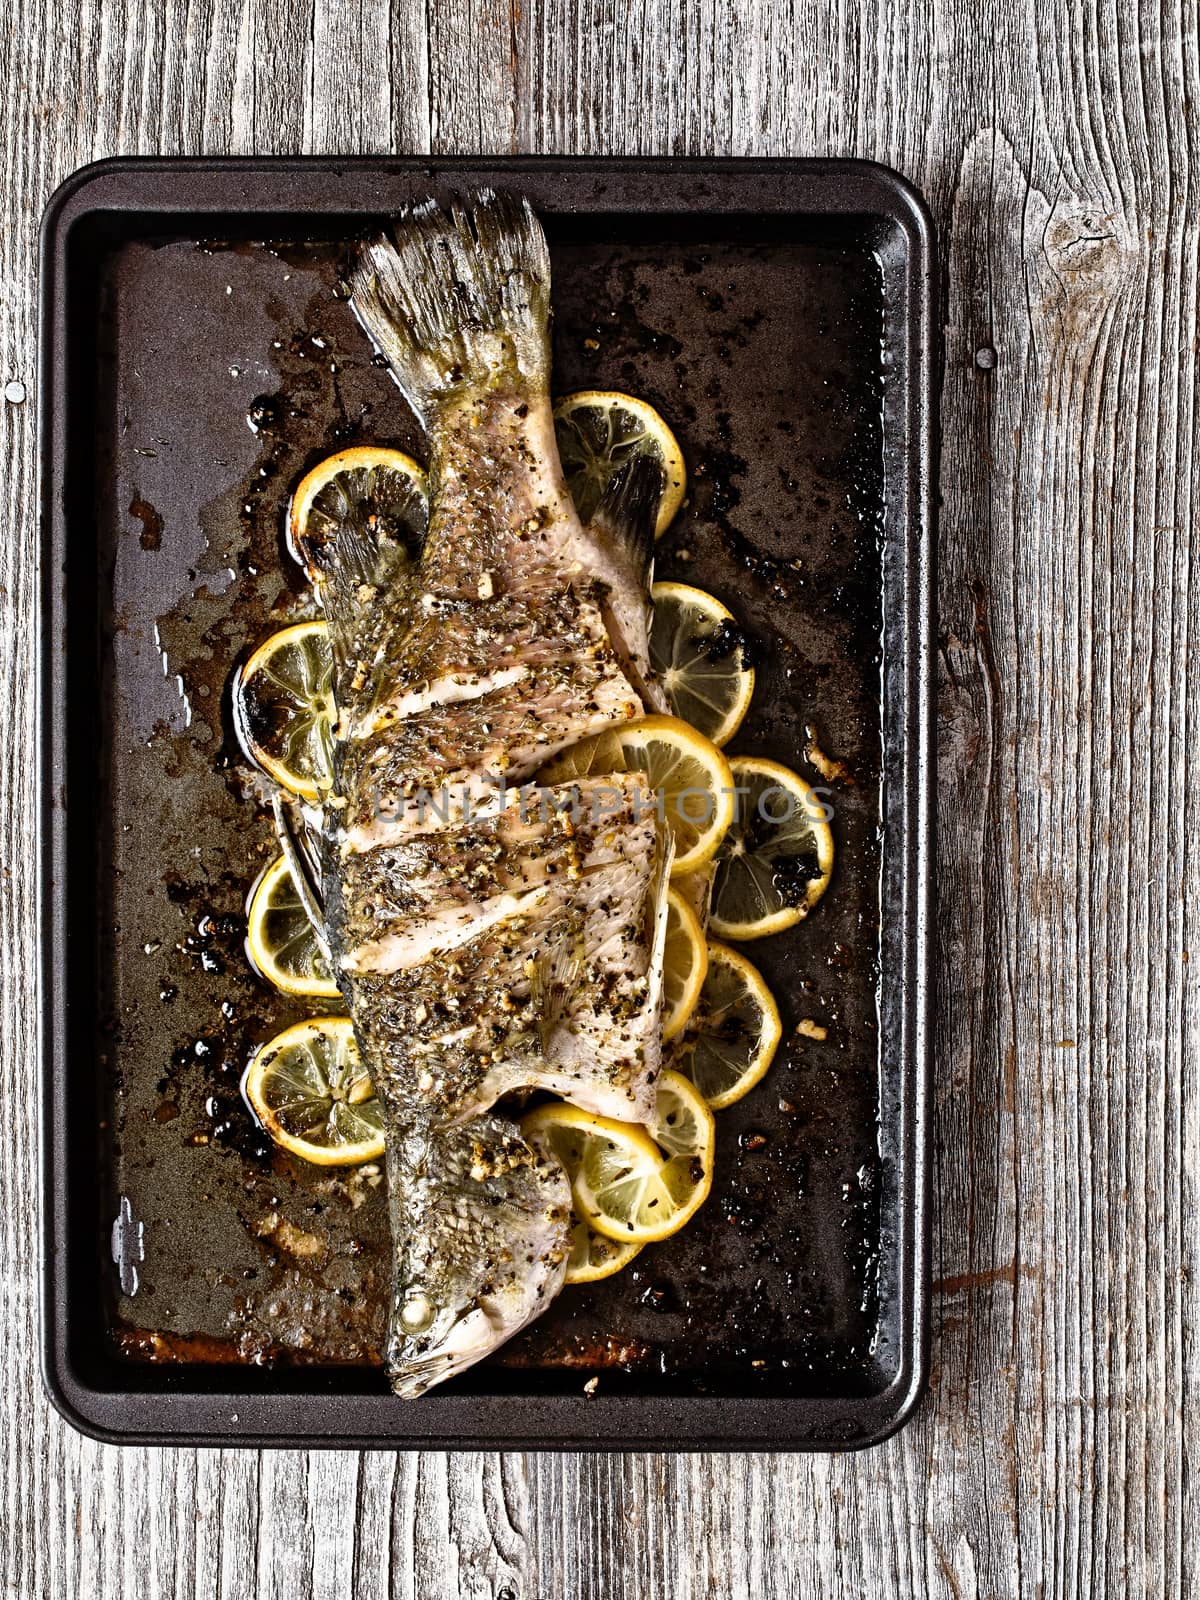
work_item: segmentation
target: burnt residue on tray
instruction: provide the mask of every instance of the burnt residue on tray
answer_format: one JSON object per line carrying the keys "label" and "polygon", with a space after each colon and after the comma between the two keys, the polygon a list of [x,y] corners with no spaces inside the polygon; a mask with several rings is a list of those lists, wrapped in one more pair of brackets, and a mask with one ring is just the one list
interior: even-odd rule
{"label": "burnt residue on tray", "polygon": [[[109,703],[100,782],[106,849],[99,863],[105,1020],[107,1190],[100,1249],[109,1260],[113,1217],[140,1241],[134,1294],[110,1267],[113,1346],[131,1361],[377,1366],[391,1270],[381,1171],[314,1170],[272,1147],[241,1103],[239,1077],[253,1047],[289,1022],[324,1009],[276,996],[253,975],[243,951],[245,895],[274,849],[264,788],[233,739],[228,688],[234,669],[271,630],[311,612],[311,600],[283,542],[288,498],[299,477],[324,454],[351,442],[380,441],[422,456],[420,429],[349,312],[342,279],[343,245],[172,240],[124,245],[107,263],[100,413],[113,421],[97,487],[113,580],[102,632]],[[645,1250],[624,1274],[586,1289],[566,1289],[544,1318],[460,1383],[483,1391],[537,1369],[551,1388],[605,1368],[604,1384],[659,1391],[849,1393],[868,1388],[880,1314],[875,1287],[881,1241],[876,998],[879,903],[881,396],[883,300],[873,255],[855,241],[599,243],[573,232],[554,239],[556,388],[621,388],[649,399],[676,429],[689,467],[689,500],[659,548],[657,573],[707,587],[730,605],[758,675],[754,705],[732,751],[780,758],[829,791],[838,858],[830,891],[806,923],[749,950],[780,1000],[786,1038],[767,1080],[718,1119],[718,1160],[711,1199],[683,1234]],[[810,736],[842,773],[809,763]]]}

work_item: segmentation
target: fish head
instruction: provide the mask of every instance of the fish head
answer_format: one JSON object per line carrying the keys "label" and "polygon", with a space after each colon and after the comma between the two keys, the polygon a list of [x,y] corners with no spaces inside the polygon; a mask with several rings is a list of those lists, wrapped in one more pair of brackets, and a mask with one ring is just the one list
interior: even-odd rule
{"label": "fish head", "polygon": [[513,1123],[488,1115],[456,1128],[424,1130],[419,1173],[410,1166],[407,1182],[399,1159],[389,1169],[393,1216],[406,1230],[395,1229],[399,1244],[386,1364],[394,1393],[412,1398],[480,1361],[540,1314],[562,1287],[570,1244],[571,1192],[564,1170],[529,1147]]}
{"label": "fish head", "polygon": [[482,1360],[529,1320],[519,1295],[511,1294],[481,1298],[455,1294],[448,1303],[436,1305],[423,1285],[410,1284],[395,1308],[387,1360],[394,1392],[401,1397],[415,1397]]}

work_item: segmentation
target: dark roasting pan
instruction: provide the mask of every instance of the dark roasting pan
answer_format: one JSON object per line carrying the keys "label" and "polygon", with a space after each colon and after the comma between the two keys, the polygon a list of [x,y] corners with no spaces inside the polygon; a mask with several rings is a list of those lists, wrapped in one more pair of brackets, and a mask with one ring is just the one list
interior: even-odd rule
{"label": "dark roasting pan", "polygon": [[[922,201],[893,173],[855,161],[371,160],[115,161],[76,174],[50,202],[43,235],[41,383],[43,634],[41,660],[44,1369],[51,1396],[74,1424],[104,1439],[178,1443],[656,1448],[844,1448],[879,1441],[911,1414],[926,1366],[930,956],[934,798],[931,729],[934,408],[933,239]],[[365,437],[421,451],[412,417],[355,326],[337,285],[344,242],[409,199],[483,185],[525,190],[545,220],[555,262],[555,389],[620,388],[648,397],[675,427],[689,461],[691,500],[660,548],[659,572],[708,587],[730,603],[758,655],[759,688],[734,750],[775,756],[813,776],[807,728],[848,773],[830,781],[838,859],[832,888],[807,922],[750,950],[780,999],[787,1034],[769,1078],[722,1118],[713,1195],[690,1228],[593,1290],[567,1290],[545,1318],[486,1363],[417,1403],[389,1396],[376,1357],[387,1290],[386,1221],[379,1182],[318,1178],[265,1148],[236,1094],[246,1052],[300,1012],[253,981],[241,948],[244,895],[262,860],[269,826],[230,736],[228,682],[235,665],[304,600],[279,533],[290,486],[328,448]]]}

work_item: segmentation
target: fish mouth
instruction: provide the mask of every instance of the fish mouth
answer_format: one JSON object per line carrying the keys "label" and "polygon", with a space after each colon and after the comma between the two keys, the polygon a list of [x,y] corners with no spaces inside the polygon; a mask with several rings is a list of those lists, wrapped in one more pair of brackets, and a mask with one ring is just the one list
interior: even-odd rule
{"label": "fish mouth", "polygon": [[389,1363],[389,1378],[393,1394],[400,1398],[417,1398],[435,1385],[455,1372],[454,1357],[450,1352],[439,1352],[430,1356],[397,1364]]}
{"label": "fish mouth", "polygon": [[[398,1397],[411,1398],[482,1360],[514,1335],[529,1317],[512,1319],[476,1303],[458,1312],[447,1315],[431,1340],[428,1334],[416,1337],[401,1330],[394,1336],[389,1349],[388,1372],[392,1390]],[[418,1345],[425,1347],[419,1353],[413,1348]]]}

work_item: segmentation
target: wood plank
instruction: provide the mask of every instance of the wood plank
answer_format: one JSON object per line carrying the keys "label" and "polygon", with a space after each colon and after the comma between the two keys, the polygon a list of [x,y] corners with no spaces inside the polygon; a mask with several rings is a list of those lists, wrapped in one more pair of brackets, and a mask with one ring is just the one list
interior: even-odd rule
{"label": "wood plank", "polygon": [[887,9],[870,0],[821,7],[802,0],[650,0],[632,11],[602,0],[487,5],[481,0],[151,0],[13,0],[0,29],[5,104],[0,376],[33,384],[35,232],[44,197],[75,166],[105,153],[402,150],[859,154],[898,164],[929,194],[946,248],[941,681],[940,975],[935,1362],[930,1400],[905,1434],[865,1457],[576,1456],[110,1450],[79,1438],[49,1410],[36,1375],[36,1224],[28,1155],[34,1141],[32,671],[35,624],[34,407],[5,404],[0,578],[0,809],[7,891],[0,899],[0,1098],[8,1117],[0,1152],[0,1577],[11,1594],[382,1596],[894,1596],[1186,1594],[1197,1581],[1185,1531],[1197,1516],[1191,1421],[1199,1113],[1196,987],[1188,981],[1199,799],[1186,767],[1197,696],[1197,596],[1189,558],[1194,486],[1197,208],[1187,102],[1198,90],[1193,9],[1047,5],[1017,13],[975,0]]}

